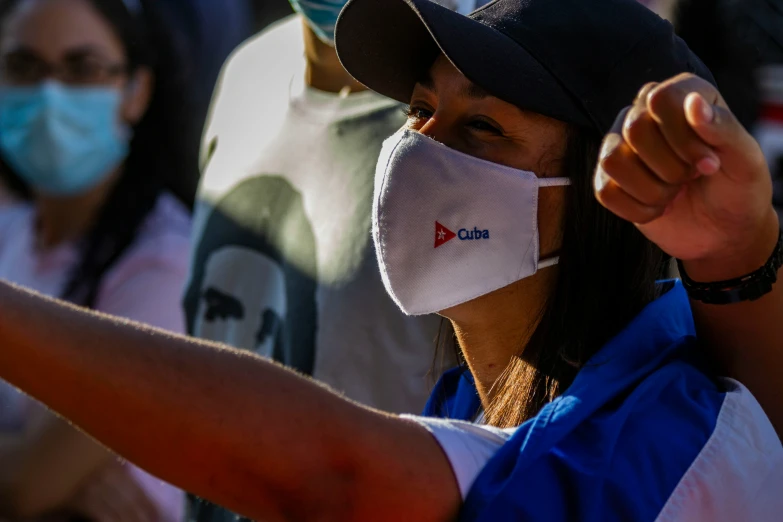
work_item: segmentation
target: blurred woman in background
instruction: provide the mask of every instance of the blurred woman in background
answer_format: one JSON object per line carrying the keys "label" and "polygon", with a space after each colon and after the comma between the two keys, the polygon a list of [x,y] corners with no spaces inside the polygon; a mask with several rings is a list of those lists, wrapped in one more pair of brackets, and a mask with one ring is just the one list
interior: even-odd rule
{"label": "blurred woman in background", "polygon": [[[0,215],[0,277],[76,304],[178,332],[185,328],[179,297],[186,276],[192,195],[186,187],[194,186],[190,173],[182,170],[188,148],[181,143],[188,127],[179,100],[183,86],[177,84],[176,69],[166,64],[166,45],[152,36],[161,32],[147,3],[110,0],[0,0],[0,158],[7,183],[25,202]],[[28,518],[53,515],[100,521],[180,520],[184,511],[182,492],[120,461],[107,450],[0,381],[0,518]]]}

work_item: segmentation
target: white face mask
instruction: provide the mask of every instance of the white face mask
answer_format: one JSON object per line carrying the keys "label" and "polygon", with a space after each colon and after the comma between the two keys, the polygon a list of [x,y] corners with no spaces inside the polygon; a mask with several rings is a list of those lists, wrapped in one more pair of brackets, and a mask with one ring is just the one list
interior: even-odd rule
{"label": "white face mask", "polygon": [[569,178],[539,178],[533,173],[496,164],[461,153],[416,132],[404,129],[385,141],[376,170],[373,216],[373,234],[383,280],[388,292],[405,314],[420,315],[439,312],[497,290],[536,273],[539,268],[556,264],[557,258],[540,261],[537,213],[539,187],[570,185]]}

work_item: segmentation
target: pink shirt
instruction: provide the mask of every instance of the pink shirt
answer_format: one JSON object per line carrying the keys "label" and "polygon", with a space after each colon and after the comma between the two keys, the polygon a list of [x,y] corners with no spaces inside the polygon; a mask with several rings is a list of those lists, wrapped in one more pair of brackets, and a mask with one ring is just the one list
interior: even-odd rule
{"label": "pink shirt", "polygon": [[[136,240],[124,255],[104,277],[97,296],[95,310],[145,323],[179,333],[185,332],[184,316],[181,306],[181,296],[188,269],[190,217],[186,209],[171,195],[163,194],[142,227]],[[51,296],[61,296],[71,269],[78,261],[78,253],[73,245],[65,245],[46,251],[40,251],[35,245],[34,222],[34,209],[28,204],[0,210],[0,278],[22,285]],[[134,467],[133,472],[140,483],[158,505],[165,521],[178,522],[184,519],[184,493]],[[0,380],[0,431],[12,431],[22,429],[26,421],[39,405]]]}

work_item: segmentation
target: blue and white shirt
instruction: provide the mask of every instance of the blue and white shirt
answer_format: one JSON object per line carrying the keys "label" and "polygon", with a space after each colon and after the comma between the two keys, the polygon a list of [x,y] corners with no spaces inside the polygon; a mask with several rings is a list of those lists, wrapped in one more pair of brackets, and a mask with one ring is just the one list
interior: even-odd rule
{"label": "blue and white shirt", "polygon": [[545,407],[538,415],[518,428],[504,430],[465,422],[474,419],[481,406],[471,377],[463,370],[452,370],[438,384],[424,414],[441,418],[414,418],[434,434],[450,461],[465,499],[460,521],[688,521],[783,521],[783,447],[766,415],[749,391],[737,381],[713,378],[699,367],[692,315],[684,288],[679,283],[650,305],[583,368],[568,391]]}

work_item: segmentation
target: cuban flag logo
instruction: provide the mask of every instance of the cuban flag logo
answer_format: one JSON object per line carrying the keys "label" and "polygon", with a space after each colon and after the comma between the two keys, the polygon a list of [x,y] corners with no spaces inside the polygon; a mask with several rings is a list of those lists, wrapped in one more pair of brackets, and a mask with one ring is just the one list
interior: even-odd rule
{"label": "cuban flag logo", "polygon": [[452,231],[438,222],[436,220],[435,225],[435,239],[434,248],[437,248],[457,237],[457,234]]}

